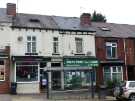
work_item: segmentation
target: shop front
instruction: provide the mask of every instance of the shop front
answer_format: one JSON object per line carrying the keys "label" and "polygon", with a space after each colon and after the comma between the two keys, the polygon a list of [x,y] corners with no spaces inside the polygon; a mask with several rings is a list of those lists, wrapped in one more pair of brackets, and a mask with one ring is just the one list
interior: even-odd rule
{"label": "shop front", "polygon": [[94,57],[88,57],[84,56],[86,57],[64,57],[63,61],[64,73],[64,89],[78,89],[79,87],[79,89],[83,88],[81,89],[89,88],[92,84],[92,82],[95,86],[96,84],[96,69],[94,68],[98,67],[99,63],[99,61]]}
{"label": "shop front", "polygon": [[41,89],[45,89],[47,85],[46,84],[47,75],[45,74],[47,74],[45,70],[47,62],[48,59],[42,58],[44,57],[34,56],[15,56],[14,58],[13,56],[14,64],[14,82],[18,83],[17,84],[17,93],[39,93],[43,90]]}

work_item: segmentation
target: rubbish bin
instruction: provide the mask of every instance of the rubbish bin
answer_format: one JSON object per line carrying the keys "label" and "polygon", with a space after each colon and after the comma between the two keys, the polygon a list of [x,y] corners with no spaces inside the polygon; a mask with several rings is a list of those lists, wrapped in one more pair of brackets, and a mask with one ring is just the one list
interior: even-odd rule
{"label": "rubbish bin", "polygon": [[105,98],[107,94],[107,86],[105,85],[100,85],[99,98],[101,99],[105,99]]}
{"label": "rubbish bin", "polygon": [[11,82],[11,94],[17,94],[16,90],[17,88],[17,83],[15,82]]}

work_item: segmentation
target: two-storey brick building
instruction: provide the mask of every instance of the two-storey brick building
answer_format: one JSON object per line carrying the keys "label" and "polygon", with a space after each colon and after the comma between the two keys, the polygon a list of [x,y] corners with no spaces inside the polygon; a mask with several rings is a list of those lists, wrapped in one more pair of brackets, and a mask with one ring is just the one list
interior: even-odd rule
{"label": "two-storey brick building", "polygon": [[102,84],[108,81],[113,80],[123,81],[124,80],[135,80],[135,78],[134,73],[135,75],[134,68],[135,57],[134,48],[134,39],[135,35],[134,32],[135,32],[134,28],[135,26],[131,25],[122,24],[106,23],[93,23],[94,28],[95,26],[96,32],[96,55],[99,60],[100,60],[100,65],[98,69],[97,67],[97,82],[98,84]]}

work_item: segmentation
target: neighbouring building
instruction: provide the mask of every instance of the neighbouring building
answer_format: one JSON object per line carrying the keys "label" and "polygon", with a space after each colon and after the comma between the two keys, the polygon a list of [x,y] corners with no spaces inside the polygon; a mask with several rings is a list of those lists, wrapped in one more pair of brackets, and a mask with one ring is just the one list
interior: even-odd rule
{"label": "neighbouring building", "polygon": [[135,29],[134,31],[135,26],[131,25],[122,24],[106,23],[93,23],[94,28],[95,26],[96,32],[96,55],[99,60],[100,60],[100,65],[98,69],[97,67],[97,84],[103,84],[111,80],[123,81],[124,80],[135,80],[135,75],[134,77],[135,72],[134,71],[135,53],[134,49],[135,47],[134,43],[135,44],[134,40],[135,36]]}

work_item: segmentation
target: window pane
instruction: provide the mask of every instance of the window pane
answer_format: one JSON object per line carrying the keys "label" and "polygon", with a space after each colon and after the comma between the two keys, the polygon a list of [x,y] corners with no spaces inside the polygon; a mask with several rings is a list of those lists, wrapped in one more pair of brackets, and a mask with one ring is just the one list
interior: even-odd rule
{"label": "window pane", "polygon": [[111,52],[111,48],[112,47],[108,46],[106,48],[107,53],[107,57],[110,58],[112,57],[111,54],[112,56]]}
{"label": "window pane", "polygon": [[36,37],[34,35],[32,38],[32,41],[36,41]]}
{"label": "window pane", "polygon": [[32,53],[36,53],[36,42],[32,42]]}
{"label": "window pane", "polygon": [[118,68],[118,72],[121,72],[121,70],[122,72],[121,67],[116,67]]}
{"label": "window pane", "polygon": [[116,47],[112,47],[112,57],[115,58],[116,58]]}
{"label": "window pane", "polygon": [[110,69],[112,68],[108,67],[104,67],[104,71],[106,74],[106,72],[110,73],[111,72]]}
{"label": "window pane", "polygon": [[135,87],[135,82],[130,82],[129,85],[129,87]]}
{"label": "window pane", "polygon": [[31,53],[31,43],[29,42],[27,42],[27,52],[30,53]]}
{"label": "window pane", "polygon": [[27,41],[31,41],[31,36],[28,36],[27,39]]}
{"label": "window pane", "polygon": [[115,67],[112,67],[112,72],[117,72],[117,67],[113,66]]}
{"label": "window pane", "polygon": [[[5,74],[5,69],[4,71],[5,67],[4,65],[0,65],[0,81],[3,80],[4,80]],[[4,61],[3,60],[3,62],[4,62]]]}
{"label": "window pane", "polygon": [[109,80],[111,80],[111,74],[109,73],[104,73],[104,81],[107,82]]}

